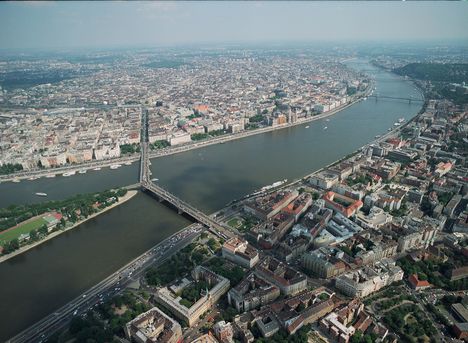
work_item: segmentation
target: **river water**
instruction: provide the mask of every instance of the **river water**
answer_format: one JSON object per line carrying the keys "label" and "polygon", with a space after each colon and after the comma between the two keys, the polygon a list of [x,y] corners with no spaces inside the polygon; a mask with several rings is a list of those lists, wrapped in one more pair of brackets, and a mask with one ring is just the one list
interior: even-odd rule
{"label": "river water", "polygon": [[[410,119],[421,109],[421,103],[396,100],[375,100],[371,98],[356,104],[329,118],[306,124],[241,139],[152,160],[153,177],[175,194],[206,212],[212,212],[221,208],[233,199],[239,198],[263,186],[285,178],[292,180],[310,173],[352,152],[373,139],[376,135],[385,133],[398,118]],[[78,227],[5,262],[0,264],[0,341],[5,340],[66,303],[157,243],[188,224],[187,220],[145,194],[139,193],[130,201],[91,220]],[[62,199],[78,193],[99,191],[113,187],[137,183],[138,163],[115,170],[103,169],[69,177],[43,178],[39,180],[0,184],[0,207],[21,203],[27,203],[45,200],[35,196],[34,192],[47,192],[50,199]],[[353,68],[364,70],[375,77],[378,95],[409,98],[413,97],[420,98],[419,93],[411,83],[387,72],[378,69],[361,60],[346,62]]]}

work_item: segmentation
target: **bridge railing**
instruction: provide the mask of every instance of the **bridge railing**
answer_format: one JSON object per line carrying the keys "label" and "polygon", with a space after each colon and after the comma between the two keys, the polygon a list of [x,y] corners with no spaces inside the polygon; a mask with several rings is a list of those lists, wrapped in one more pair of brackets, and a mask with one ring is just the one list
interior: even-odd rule
{"label": "bridge railing", "polygon": [[164,188],[160,186],[157,186],[151,182],[147,181],[142,182],[142,186],[177,207],[177,208],[190,215],[197,220],[209,226],[219,229],[224,229],[222,225],[212,218],[196,208],[175,196]]}

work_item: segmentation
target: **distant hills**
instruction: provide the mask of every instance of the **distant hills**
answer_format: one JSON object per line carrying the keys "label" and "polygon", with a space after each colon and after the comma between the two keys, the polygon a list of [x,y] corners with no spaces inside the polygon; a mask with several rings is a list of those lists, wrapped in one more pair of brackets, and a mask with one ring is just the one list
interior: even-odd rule
{"label": "distant hills", "polygon": [[426,80],[435,82],[439,82],[460,83],[464,82],[468,84],[468,64],[453,64],[431,63],[411,63],[406,66],[394,69],[393,71],[398,74],[403,76],[407,76],[415,79]]}

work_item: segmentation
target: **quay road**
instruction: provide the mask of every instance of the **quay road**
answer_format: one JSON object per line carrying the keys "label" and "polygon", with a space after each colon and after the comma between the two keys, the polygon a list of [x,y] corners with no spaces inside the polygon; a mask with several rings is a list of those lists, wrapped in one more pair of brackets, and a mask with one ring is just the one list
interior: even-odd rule
{"label": "quay road", "polygon": [[[275,126],[270,126],[232,134],[227,134],[222,136],[201,141],[196,141],[173,147],[163,148],[149,153],[149,158],[154,158],[171,155],[190,150],[204,147],[215,144],[218,144],[259,134],[299,125],[326,118],[333,115],[346,108],[351,106],[370,94],[375,85],[371,84],[363,94],[355,95],[351,101],[331,111],[322,114],[299,120],[293,123],[288,123]],[[138,161],[141,157],[138,155],[129,156],[100,161],[87,162],[82,164],[65,166],[56,168],[42,169],[26,171],[5,175],[0,175],[0,182],[11,181],[17,179],[21,179],[45,177],[50,174],[60,174],[72,171],[86,170],[98,167],[107,167],[111,165]],[[143,122],[143,117],[147,112],[140,106],[142,110],[142,124]],[[145,131],[142,127],[142,133]],[[146,136],[144,141],[147,141]]]}
{"label": "quay road", "polygon": [[267,191],[259,191],[246,195],[239,199],[234,200],[227,204],[227,208],[234,204],[236,204],[255,196],[271,194],[272,193],[282,189],[286,189],[299,183],[331,167],[348,159],[350,155],[354,155],[367,149],[371,146],[382,142],[389,138],[393,137],[397,137],[404,128],[414,121],[415,121],[420,117],[422,113],[418,113],[417,115],[412,118],[401,125],[396,127],[384,134],[379,137],[377,137],[372,141],[364,145],[350,154],[335,161],[317,170],[298,179],[293,180],[278,187],[275,187]]}
{"label": "quay road", "polygon": [[36,178],[45,177],[48,175],[53,175],[62,174],[68,172],[83,170],[87,170],[91,169],[96,168],[108,167],[112,165],[117,164],[131,163],[139,160],[139,156],[128,156],[115,159],[106,160],[89,162],[77,165],[72,165],[54,168],[42,169],[27,171],[20,172],[12,174],[0,175],[0,182],[12,181],[17,179],[18,180],[30,178]]}
{"label": "quay road", "polygon": [[363,94],[358,96],[347,104],[342,105],[331,111],[299,120],[293,123],[287,123],[274,126],[269,126],[237,133],[223,135],[218,137],[212,138],[205,140],[187,143],[172,147],[163,148],[149,153],[149,158],[155,158],[179,153],[199,148],[202,148],[210,145],[224,143],[230,141],[273,131],[287,128],[323,119],[331,116],[347,108],[360,101],[365,97],[369,95],[372,90],[373,86],[369,86],[369,89]]}
{"label": "quay road", "polygon": [[42,342],[48,337],[59,330],[64,328],[74,316],[83,315],[91,308],[120,293],[129,285],[140,277],[149,266],[157,266],[163,263],[167,259],[192,242],[204,231],[200,224],[193,224],[189,226],[161,242],[120,269],[75,299],[35,324],[9,340],[5,343]]}

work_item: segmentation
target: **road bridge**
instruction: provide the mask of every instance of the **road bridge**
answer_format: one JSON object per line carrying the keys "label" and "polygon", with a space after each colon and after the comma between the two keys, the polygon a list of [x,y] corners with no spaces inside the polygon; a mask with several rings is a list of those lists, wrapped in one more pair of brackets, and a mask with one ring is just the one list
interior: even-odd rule
{"label": "road bridge", "polygon": [[424,101],[424,99],[419,99],[410,97],[410,98],[401,97],[397,97],[378,95],[369,95],[368,98],[374,98],[376,101],[380,99],[389,100],[399,100],[408,101],[408,103],[416,102],[420,102],[423,103]]}
{"label": "road bridge", "polygon": [[234,235],[226,229],[222,224],[218,223],[215,219],[198,209],[177,197],[167,190],[158,185],[157,185],[152,182],[144,181],[140,184],[143,190],[155,196],[158,200],[167,202],[176,208],[179,214],[185,213],[200,223],[207,227],[209,231],[224,239],[232,237]]}
{"label": "road bridge", "polygon": [[165,201],[177,209],[179,214],[185,213],[208,228],[211,232],[224,239],[232,237],[232,233],[225,228],[212,217],[208,215],[191,205],[182,200],[164,188],[156,184],[151,181],[151,174],[150,167],[151,163],[149,159],[148,130],[148,115],[147,110],[143,109],[141,121],[142,125],[140,151],[141,155],[140,164],[140,184],[142,190],[155,196],[160,201]]}

